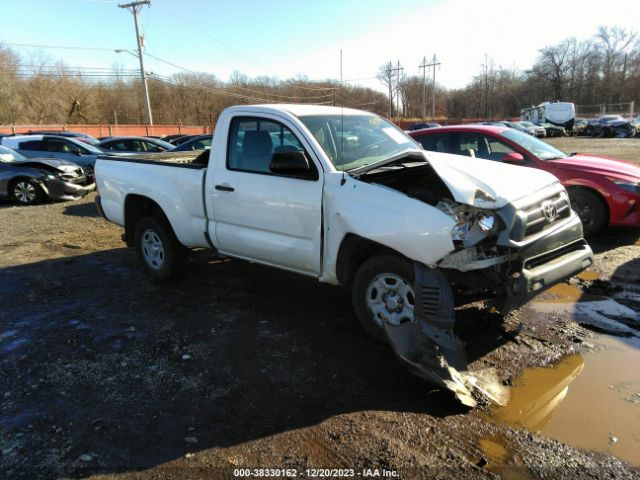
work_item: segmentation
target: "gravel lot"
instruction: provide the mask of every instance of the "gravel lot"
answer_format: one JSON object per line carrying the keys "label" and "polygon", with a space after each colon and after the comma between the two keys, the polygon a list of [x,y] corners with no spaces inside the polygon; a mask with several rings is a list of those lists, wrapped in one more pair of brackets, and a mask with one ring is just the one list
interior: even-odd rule
{"label": "gravel lot", "polygon": [[[319,284],[311,279],[235,260],[220,259],[203,251],[193,253],[182,278],[169,283],[152,283],[138,268],[134,253],[120,242],[120,229],[97,217],[91,194],[82,201],[22,207],[0,202],[0,385],[0,477],[5,478],[106,478],[110,479],[195,478],[233,478],[236,468],[296,468],[299,478],[307,468],[353,468],[357,477],[368,467],[397,471],[401,478],[495,478],[496,472],[506,478],[640,478],[640,472],[608,454],[580,450],[538,434],[494,422],[486,404],[471,411],[459,405],[448,392],[438,391],[404,371],[387,348],[369,341],[355,321],[346,290]],[[525,307],[504,319],[476,304],[458,310],[457,331],[467,345],[472,369],[495,367],[507,386],[528,367],[551,365],[568,353],[592,350],[595,333],[577,324],[571,316],[560,312],[540,313]],[[640,276],[638,230],[609,231],[592,242],[599,257],[592,280],[573,279],[571,284],[585,294],[617,295]],[[595,146],[597,140],[567,138],[558,141]],[[636,309],[632,295],[626,303]]]}
{"label": "gravel lot", "polygon": [[612,138],[595,138],[579,136],[573,137],[557,137],[544,139],[545,141],[567,153],[575,152],[609,156],[615,158],[630,161],[640,165],[640,137],[614,139]]}

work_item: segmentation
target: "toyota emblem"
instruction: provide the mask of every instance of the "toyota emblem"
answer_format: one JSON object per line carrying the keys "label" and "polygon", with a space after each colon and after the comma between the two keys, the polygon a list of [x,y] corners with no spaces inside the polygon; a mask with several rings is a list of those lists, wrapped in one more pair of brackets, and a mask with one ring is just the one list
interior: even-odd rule
{"label": "toyota emblem", "polygon": [[553,222],[556,219],[557,215],[557,210],[555,204],[549,201],[545,201],[544,203],[543,201],[542,208],[543,212],[546,219],[549,223]]}

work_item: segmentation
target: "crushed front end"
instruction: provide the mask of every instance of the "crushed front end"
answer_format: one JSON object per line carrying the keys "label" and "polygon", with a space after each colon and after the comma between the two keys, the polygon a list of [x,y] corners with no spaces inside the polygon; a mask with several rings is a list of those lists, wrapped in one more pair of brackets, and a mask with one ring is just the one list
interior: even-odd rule
{"label": "crushed front end", "polygon": [[[457,250],[444,258],[438,266],[443,269],[454,285],[477,289],[480,284],[487,295],[500,299],[504,313],[525,303],[535,295],[581,271],[590,266],[594,260],[593,252],[584,239],[581,221],[571,209],[569,198],[563,186],[557,183],[511,203],[494,212],[479,212],[474,220],[459,220],[465,227],[453,233]],[[486,224],[486,218],[493,218],[493,228],[484,230],[485,236],[479,235],[483,219]]]}

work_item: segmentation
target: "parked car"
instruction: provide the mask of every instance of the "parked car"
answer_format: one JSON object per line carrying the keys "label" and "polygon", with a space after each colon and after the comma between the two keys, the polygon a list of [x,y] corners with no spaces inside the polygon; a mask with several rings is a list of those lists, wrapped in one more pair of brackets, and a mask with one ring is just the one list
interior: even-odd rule
{"label": "parked car", "polygon": [[30,159],[4,146],[0,146],[0,197],[11,198],[21,204],[28,205],[37,203],[45,199],[56,200],[72,200],[80,198],[96,188],[92,176],[87,176],[81,167],[74,163],[59,159]]}
{"label": "parked car", "polygon": [[[211,248],[223,254],[296,272],[335,285],[351,285],[355,312],[365,330],[380,341],[388,341],[398,357],[411,365],[412,372],[452,390],[466,405],[476,405],[468,390],[479,384],[466,365],[463,343],[454,335],[454,306],[452,288],[500,297],[504,312],[592,264],[594,255],[583,238],[581,221],[570,208],[565,188],[548,172],[424,151],[409,136],[385,119],[364,111],[311,105],[258,105],[229,107],[219,116],[210,151],[192,153],[192,162],[176,162],[167,152],[150,161],[147,156],[129,157],[121,161],[100,157],[96,165],[99,192],[97,208],[105,218],[125,228],[123,238],[136,252],[149,276],[164,280],[180,270],[188,248]],[[348,148],[342,147],[336,132],[343,131],[355,139]],[[436,133],[447,127],[420,131]]]}
{"label": "parked car", "polygon": [[30,130],[30,131],[22,133],[22,135],[31,135],[35,134],[48,135],[53,135],[73,138],[77,138],[76,139],[92,145],[96,145],[99,141],[99,140],[92,136],[81,132],[59,131],[55,131],[39,130],[34,131]]}
{"label": "parked car", "polygon": [[441,151],[540,169],[555,175],[567,187],[572,207],[581,218],[586,235],[592,235],[606,225],[617,226],[640,226],[640,168],[630,163],[605,157],[582,154],[568,154],[542,141],[511,129],[496,127],[465,126],[439,128],[436,132],[427,130],[412,132],[411,136],[417,140],[428,150]]}
{"label": "parked car", "polygon": [[207,134],[195,136],[180,144],[171,150],[172,152],[180,151],[201,150],[210,149],[211,145],[212,138],[212,134]]}
{"label": "parked car", "polygon": [[588,124],[588,120],[583,118],[576,118],[574,122],[574,125],[571,132],[571,135],[575,135],[579,136],[582,135],[586,135],[587,128]]}
{"label": "parked car", "polygon": [[503,124],[508,127],[511,128],[521,131],[524,133],[531,134],[533,135],[534,131],[531,129],[522,125],[519,122],[505,121],[504,120]]}
{"label": "parked car", "polygon": [[173,134],[164,136],[160,138],[161,140],[165,141],[174,145],[177,145],[176,140],[178,140],[183,137],[187,136],[189,135],[184,134],[180,133],[182,134]]}
{"label": "parked car", "polygon": [[635,130],[635,136],[640,136],[640,115],[633,120],[632,125],[634,126]]}
{"label": "parked car", "polygon": [[603,137],[617,137],[621,138],[634,136],[636,131],[636,130],[631,121],[626,119],[619,115],[604,115],[588,123],[586,130],[586,134],[594,137],[598,136]]}
{"label": "parked car", "polygon": [[97,157],[105,153],[94,146],[71,137],[67,137],[50,135],[15,135],[0,138],[0,144],[9,148],[29,158],[57,158],[69,161],[78,164],[91,174]]}
{"label": "parked car", "polygon": [[431,128],[438,127],[442,126],[438,123],[434,122],[414,122],[409,126],[409,130],[417,130],[427,128]]}
{"label": "parked car", "polygon": [[100,149],[106,152],[129,153],[157,153],[170,150],[174,148],[174,145],[158,139],[146,137],[138,137],[129,136],[125,137],[112,137],[101,142],[95,145]]}
{"label": "parked car", "polygon": [[172,143],[177,146],[178,146],[187,141],[188,141],[198,135],[188,134],[190,135],[185,135],[179,138],[170,143]]}
{"label": "parked car", "polygon": [[565,128],[561,126],[556,125],[549,123],[541,123],[535,124],[545,129],[545,137],[559,137],[567,135]]}
{"label": "parked car", "polygon": [[528,128],[531,128],[533,132],[532,135],[538,138],[542,138],[546,137],[546,130],[544,127],[536,125],[531,122],[527,121],[520,121],[519,123],[524,126]]}

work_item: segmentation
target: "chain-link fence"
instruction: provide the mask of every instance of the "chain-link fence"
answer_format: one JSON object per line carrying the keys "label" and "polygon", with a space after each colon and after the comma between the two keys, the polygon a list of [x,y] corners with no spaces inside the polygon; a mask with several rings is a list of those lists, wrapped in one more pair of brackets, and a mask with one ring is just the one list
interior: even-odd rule
{"label": "chain-link fence", "polygon": [[576,117],[587,117],[585,118],[596,117],[602,115],[621,115],[627,117],[633,117],[636,115],[635,108],[635,101],[630,101],[632,102],[608,104],[582,105],[575,104]]}

